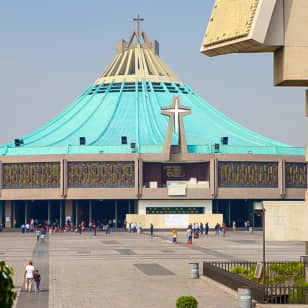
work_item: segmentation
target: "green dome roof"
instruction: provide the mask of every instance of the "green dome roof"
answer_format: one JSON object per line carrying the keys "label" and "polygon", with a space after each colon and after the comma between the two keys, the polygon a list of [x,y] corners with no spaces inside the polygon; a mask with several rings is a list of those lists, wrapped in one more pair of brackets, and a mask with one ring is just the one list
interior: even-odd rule
{"label": "green dome roof", "polygon": [[[130,143],[136,143],[135,153],[164,153],[164,140],[166,135],[169,119],[161,114],[161,107],[170,105],[173,96],[179,96],[183,106],[191,107],[191,115],[183,117],[186,139],[189,153],[215,153],[214,144],[220,142],[219,152],[224,153],[282,154],[289,155],[304,155],[304,148],[295,148],[262,136],[238,124],[218,111],[195,93],[189,86],[181,82],[178,78],[159,57],[158,42],[150,42],[142,30],[141,36],[145,39],[143,44],[139,43],[133,44],[135,31],[128,42],[123,41],[117,42],[117,55],[101,76],[92,84],[65,110],[46,124],[31,133],[20,138],[21,145],[16,147],[14,141],[0,147],[0,155],[33,155],[79,153],[132,153]],[[221,138],[228,136],[228,145],[221,144]],[[85,137],[86,145],[80,145],[80,137]],[[172,143],[177,144],[178,140],[177,136],[173,134]],[[127,144],[122,144],[122,137],[126,137]]]}

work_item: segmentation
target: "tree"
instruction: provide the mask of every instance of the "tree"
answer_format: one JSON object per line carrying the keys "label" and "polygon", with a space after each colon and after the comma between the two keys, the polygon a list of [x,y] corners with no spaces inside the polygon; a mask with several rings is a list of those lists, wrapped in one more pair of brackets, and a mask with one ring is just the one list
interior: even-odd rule
{"label": "tree", "polygon": [[13,280],[14,270],[12,267],[8,267],[3,260],[0,263],[0,298],[1,308],[11,308],[13,305],[14,301],[16,298],[16,292],[14,292],[14,285]]}

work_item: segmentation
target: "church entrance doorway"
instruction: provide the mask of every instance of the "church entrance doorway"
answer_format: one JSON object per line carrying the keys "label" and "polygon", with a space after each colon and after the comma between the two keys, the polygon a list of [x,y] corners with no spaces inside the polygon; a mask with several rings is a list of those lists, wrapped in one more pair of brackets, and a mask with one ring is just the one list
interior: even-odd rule
{"label": "church entrance doorway", "polygon": [[47,224],[48,222],[48,201],[46,200],[34,200],[28,202],[27,219],[29,222],[33,217],[33,219],[37,219],[39,223],[43,224]]}
{"label": "church entrance doorway", "polygon": [[113,219],[117,219],[116,220],[117,227],[123,227],[124,222],[126,214],[132,213],[134,201],[132,200],[92,200],[92,218],[98,223],[112,223]]}

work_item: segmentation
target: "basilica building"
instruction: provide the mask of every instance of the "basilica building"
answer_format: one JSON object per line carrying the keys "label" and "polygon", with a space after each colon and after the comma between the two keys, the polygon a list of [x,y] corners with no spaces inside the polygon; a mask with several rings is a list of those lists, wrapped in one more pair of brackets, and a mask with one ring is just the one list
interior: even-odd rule
{"label": "basilica building", "polygon": [[196,215],[221,213],[225,223],[230,226],[234,220],[239,227],[247,220],[258,226],[261,219],[253,214],[253,203],[265,200],[304,200],[307,183],[307,168],[304,148],[296,148],[262,136],[236,123],[209,104],[175,74],[159,56],[159,43],[155,40],[151,41],[140,27],[141,19],[138,15],[136,28],[127,41],[121,40],[116,43],[116,54],[110,64],[94,83],[90,84],[79,97],[60,114],[41,127],[0,147],[0,220],[7,228],[17,227],[33,217],[51,223],[55,221],[63,225],[68,218],[73,222],[116,219],[117,226],[121,226],[127,214],[150,215],[176,215],[183,214]]}

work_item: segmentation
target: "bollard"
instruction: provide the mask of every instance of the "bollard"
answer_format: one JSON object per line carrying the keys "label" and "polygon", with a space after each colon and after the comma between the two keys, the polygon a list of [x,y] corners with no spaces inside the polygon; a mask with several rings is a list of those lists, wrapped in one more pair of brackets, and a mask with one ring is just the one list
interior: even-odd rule
{"label": "bollard", "polygon": [[194,279],[198,279],[199,277],[199,263],[189,263],[189,278]]}
{"label": "bollard", "polygon": [[252,308],[252,300],[251,289],[250,289],[247,287],[240,287],[242,288],[238,288],[238,300],[239,308]]}

